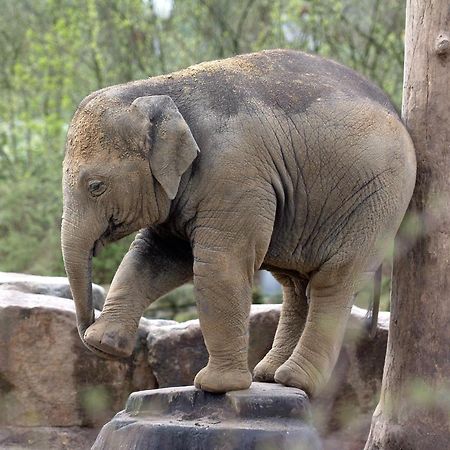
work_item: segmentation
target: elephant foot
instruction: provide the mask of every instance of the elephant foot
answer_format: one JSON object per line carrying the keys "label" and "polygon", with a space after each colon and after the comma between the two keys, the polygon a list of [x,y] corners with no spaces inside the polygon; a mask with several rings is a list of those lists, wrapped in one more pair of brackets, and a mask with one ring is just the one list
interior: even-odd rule
{"label": "elephant foot", "polygon": [[250,387],[252,380],[252,376],[248,370],[230,369],[225,370],[223,369],[211,368],[208,364],[208,366],[199,371],[195,378],[194,382],[194,386],[204,391],[215,393],[223,393],[231,391],[248,389]]}
{"label": "elephant foot", "polygon": [[271,350],[255,367],[253,371],[253,380],[260,382],[275,382],[275,374],[278,368],[285,362],[287,358],[281,358],[271,354]]}
{"label": "elephant foot", "polygon": [[289,359],[276,370],[274,378],[276,382],[289,387],[294,387],[305,391],[310,398],[316,394],[322,383],[310,376],[307,371],[302,368],[301,366],[291,359]]}
{"label": "elephant foot", "polygon": [[135,333],[130,334],[125,331],[123,324],[111,322],[104,320],[103,321],[101,316],[97,321],[92,324],[86,331],[84,335],[84,339],[87,344],[102,352],[108,354],[104,356],[127,357],[131,355],[134,349],[136,341]]}

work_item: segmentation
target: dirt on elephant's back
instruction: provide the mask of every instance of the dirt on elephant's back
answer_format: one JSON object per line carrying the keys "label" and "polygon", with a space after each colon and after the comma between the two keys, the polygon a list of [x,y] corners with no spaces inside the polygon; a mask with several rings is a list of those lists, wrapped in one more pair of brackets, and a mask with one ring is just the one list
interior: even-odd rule
{"label": "dirt on elephant's back", "polygon": [[[178,79],[191,77],[195,79],[198,75],[205,74],[212,74],[220,72],[224,75],[228,74],[251,74],[260,76],[264,76],[264,70],[258,65],[251,61],[250,55],[240,55],[226,59],[202,62],[181,70],[155,78],[168,79]],[[266,63],[270,64],[269,58]]]}

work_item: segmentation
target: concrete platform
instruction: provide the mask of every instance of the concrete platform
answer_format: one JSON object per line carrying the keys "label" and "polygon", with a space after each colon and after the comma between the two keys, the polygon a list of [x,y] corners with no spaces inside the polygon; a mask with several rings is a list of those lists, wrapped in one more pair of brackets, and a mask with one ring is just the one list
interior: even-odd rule
{"label": "concrete platform", "polygon": [[204,392],[191,386],[185,387],[168,388],[137,392],[130,395],[125,410],[120,412],[108,423],[103,427],[92,448],[94,450],[152,450],[271,450],[318,450],[323,448],[317,433],[310,423],[309,401],[304,391],[268,383],[253,383],[250,389],[218,395]]}

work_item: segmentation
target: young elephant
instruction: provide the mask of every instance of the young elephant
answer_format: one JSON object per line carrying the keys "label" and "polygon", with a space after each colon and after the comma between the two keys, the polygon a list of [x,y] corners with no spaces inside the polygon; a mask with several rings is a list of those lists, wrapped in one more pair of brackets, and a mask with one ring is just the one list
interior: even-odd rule
{"label": "young elephant", "polygon": [[[392,105],[381,91],[353,71],[334,62],[300,52],[273,50],[202,64],[172,74],[107,88],[89,95],[78,108],[68,131],[63,173],[64,207],[62,230],[62,251],[76,306],[79,333],[86,346],[101,356],[128,356],[133,350],[138,322],[143,310],[152,302],[183,283],[193,279],[201,326],[209,354],[209,364],[197,374],[194,385],[207,391],[218,392],[249,388],[252,378],[247,366],[248,323],[253,275],[260,267],[270,270],[283,285],[284,296],[281,316],[272,351],[256,366],[253,379],[303,388],[311,396],[326,382],[335,363],[341,344],[356,284],[363,273],[372,271],[381,263],[384,242],[394,237],[414,189],[416,164],[413,144]],[[91,288],[91,260],[103,245],[141,229],[116,273],[101,316],[94,322]]]}

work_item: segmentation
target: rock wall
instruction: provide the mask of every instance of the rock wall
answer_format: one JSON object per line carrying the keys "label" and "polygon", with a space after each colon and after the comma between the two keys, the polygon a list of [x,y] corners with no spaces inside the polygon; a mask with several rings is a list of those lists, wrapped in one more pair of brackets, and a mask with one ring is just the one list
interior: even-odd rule
{"label": "rock wall", "polygon": [[[51,283],[45,288],[45,277],[40,277],[39,288],[23,282],[2,284],[0,292],[0,448],[41,448],[49,449],[90,448],[98,428],[124,407],[128,395],[134,391],[162,387],[191,385],[196,372],[206,364],[207,355],[198,320],[181,323],[170,321],[141,319],[135,353],[132,357],[119,360],[106,360],[99,358],[84,347],[77,335],[74,304],[70,299],[30,292],[65,293],[63,289],[50,290]],[[364,311],[354,307],[341,354],[331,380],[324,393],[312,402],[315,423],[325,440],[325,449],[360,449],[365,439],[380,389],[387,337],[388,313],[381,313],[377,335],[374,340],[369,340],[363,330]],[[270,348],[279,317],[280,305],[253,305],[250,320],[250,340],[249,365],[252,369]],[[0,273],[0,284],[8,277]],[[29,443],[20,447],[25,439]]]}

